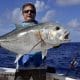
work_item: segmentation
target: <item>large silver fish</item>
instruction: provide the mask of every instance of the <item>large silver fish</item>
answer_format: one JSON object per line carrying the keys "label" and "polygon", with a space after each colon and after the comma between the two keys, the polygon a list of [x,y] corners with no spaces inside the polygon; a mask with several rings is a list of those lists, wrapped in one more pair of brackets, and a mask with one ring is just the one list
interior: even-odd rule
{"label": "large silver fish", "polygon": [[[50,23],[42,23],[37,25],[26,27],[28,28],[24,27],[26,28],[21,28],[21,25],[17,25],[18,28],[0,37],[0,46],[1,46],[11,51],[17,53],[15,54],[20,55],[16,60],[18,60],[21,55],[26,54],[30,52],[31,51],[35,52],[38,51],[42,51],[50,48],[53,47],[60,45],[60,44],[68,41],[69,40],[68,35],[69,37],[69,32],[65,29],[59,25]],[[47,54],[45,53],[41,54],[44,56]]]}

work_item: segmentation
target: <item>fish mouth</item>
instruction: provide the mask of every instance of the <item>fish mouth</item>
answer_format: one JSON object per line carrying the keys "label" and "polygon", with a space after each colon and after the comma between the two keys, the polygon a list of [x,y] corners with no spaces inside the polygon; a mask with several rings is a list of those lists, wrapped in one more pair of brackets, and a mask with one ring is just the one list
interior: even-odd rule
{"label": "fish mouth", "polygon": [[65,35],[64,38],[65,39],[69,39],[69,33]]}
{"label": "fish mouth", "polygon": [[70,33],[69,32],[65,34],[64,37],[65,40],[69,40],[69,35]]}

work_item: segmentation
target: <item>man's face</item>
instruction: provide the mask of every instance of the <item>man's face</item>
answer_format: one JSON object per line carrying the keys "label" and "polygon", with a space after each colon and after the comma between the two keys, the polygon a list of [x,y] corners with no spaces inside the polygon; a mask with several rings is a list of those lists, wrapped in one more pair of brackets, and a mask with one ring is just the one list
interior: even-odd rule
{"label": "man's face", "polygon": [[26,6],[23,11],[22,13],[25,21],[30,22],[34,20],[35,20],[35,14],[36,16],[34,9],[30,6]]}

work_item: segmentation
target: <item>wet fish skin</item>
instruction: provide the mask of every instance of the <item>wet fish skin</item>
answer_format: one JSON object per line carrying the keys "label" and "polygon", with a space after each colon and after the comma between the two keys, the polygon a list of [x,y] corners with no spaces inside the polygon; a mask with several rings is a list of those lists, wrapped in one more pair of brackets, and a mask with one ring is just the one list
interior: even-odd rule
{"label": "wet fish skin", "polygon": [[[16,53],[16,54],[20,56],[24,54],[28,53],[32,50],[33,52],[40,51],[51,48],[52,47],[53,47],[57,46],[65,42],[68,42],[69,40],[68,35],[69,37],[69,32],[64,28],[61,26],[57,24],[47,23],[42,23],[37,25],[26,27],[28,28],[24,27],[26,28],[21,28],[21,25],[17,25],[17,27],[20,27],[0,37],[0,46],[1,46],[11,51]],[[44,56],[47,54],[45,53],[41,54]],[[40,42],[42,38],[42,40],[44,41]]]}

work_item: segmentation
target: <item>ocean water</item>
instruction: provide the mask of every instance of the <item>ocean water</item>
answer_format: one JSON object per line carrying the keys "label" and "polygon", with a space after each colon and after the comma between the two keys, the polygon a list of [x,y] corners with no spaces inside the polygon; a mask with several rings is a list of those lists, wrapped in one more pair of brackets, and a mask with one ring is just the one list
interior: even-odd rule
{"label": "ocean water", "polygon": [[[65,43],[63,44],[58,47],[52,48],[48,50],[47,58],[46,59],[46,63],[47,65],[55,68],[58,73],[62,73],[67,76],[78,78],[80,78],[80,42],[71,42],[69,43]],[[9,67],[15,68],[16,66],[16,64],[14,64],[14,61],[16,57],[16,54],[7,50],[3,48],[0,48],[0,67],[7,67],[11,68]],[[70,63],[74,62],[74,64],[73,65]]]}
{"label": "ocean water", "polygon": [[[48,51],[46,63],[48,66],[54,67],[57,71],[59,73],[63,74],[67,76],[76,78],[80,78],[80,42],[72,42],[70,43],[66,43],[61,45],[61,46],[54,48],[49,49]],[[73,65],[70,63],[74,62],[74,64]]]}

